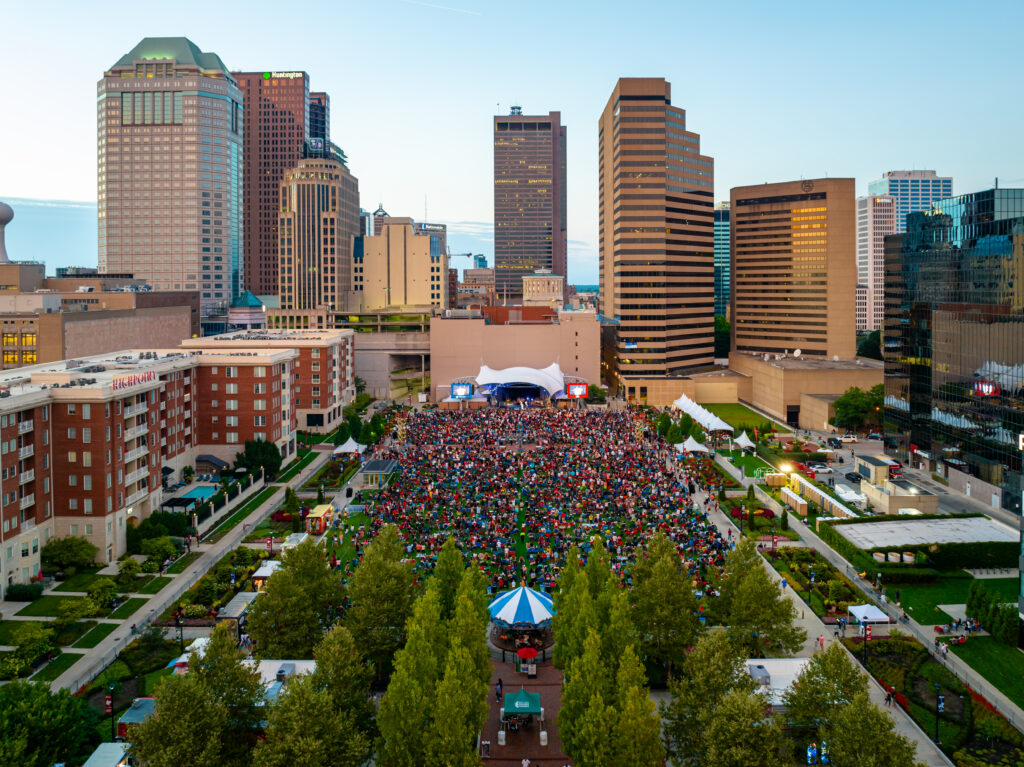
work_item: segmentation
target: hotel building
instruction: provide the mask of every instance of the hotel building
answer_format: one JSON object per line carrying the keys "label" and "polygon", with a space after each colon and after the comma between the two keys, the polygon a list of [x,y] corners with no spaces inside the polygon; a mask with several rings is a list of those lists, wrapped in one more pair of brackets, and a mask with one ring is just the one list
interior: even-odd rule
{"label": "hotel building", "polygon": [[863,311],[858,304],[856,328],[858,332],[869,332],[881,328],[884,322],[884,248],[886,236],[896,233],[896,214],[897,202],[895,198],[887,195],[857,197],[857,272],[858,290],[863,286]]}

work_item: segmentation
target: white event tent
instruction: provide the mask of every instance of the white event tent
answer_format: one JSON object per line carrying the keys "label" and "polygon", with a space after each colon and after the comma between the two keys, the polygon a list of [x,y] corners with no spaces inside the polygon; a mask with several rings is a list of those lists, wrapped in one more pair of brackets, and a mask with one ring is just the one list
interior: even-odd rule
{"label": "white event tent", "polygon": [[755,447],[755,443],[751,440],[744,430],[739,437],[735,438],[734,442],[741,448],[751,448]]}
{"label": "white event tent", "polygon": [[696,441],[692,436],[688,436],[685,442],[676,444],[675,446],[678,452],[697,452],[708,453],[709,451],[706,446]]}
{"label": "white event tent", "polygon": [[685,395],[682,395],[672,404],[687,414],[706,431],[723,431],[734,432],[733,427],[720,418],[696,403]]}
{"label": "white event tent", "polygon": [[334,448],[333,453],[335,456],[348,453],[361,453],[365,450],[366,446],[358,443],[350,436],[348,440],[343,444]]}

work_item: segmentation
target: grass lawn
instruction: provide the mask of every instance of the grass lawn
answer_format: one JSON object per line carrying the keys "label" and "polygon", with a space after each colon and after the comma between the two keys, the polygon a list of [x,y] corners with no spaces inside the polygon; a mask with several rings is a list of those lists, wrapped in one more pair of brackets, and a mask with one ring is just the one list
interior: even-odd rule
{"label": "grass lawn", "polygon": [[31,681],[50,682],[55,680],[82,657],[83,653],[62,653],[51,661],[39,671],[31,677]]}
{"label": "grass lawn", "polygon": [[99,577],[95,570],[78,572],[66,579],[59,585],[54,588],[54,591],[61,592],[87,592],[92,583]]}
{"label": "grass lawn", "polygon": [[281,538],[285,537],[292,532],[292,522],[281,522],[273,521],[269,517],[257,525],[250,533],[245,536],[244,542],[259,542],[264,541],[269,536],[276,538]]}
{"label": "grass lawn", "polygon": [[747,455],[741,450],[718,450],[720,454],[727,456],[734,465],[743,468],[745,476],[752,477],[758,469],[764,469],[769,472],[776,472],[775,468],[756,455]]}
{"label": "grass lawn", "polygon": [[1003,644],[991,637],[970,637],[964,645],[951,645],[951,650],[972,668],[979,673],[1018,706],[1024,706],[1024,653],[1017,649]]}
{"label": "grass lawn", "polygon": [[174,669],[170,668],[162,668],[148,673],[144,675],[145,694],[151,697],[162,680],[170,676],[174,673]]}
{"label": "grass lawn", "polygon": [[[942,604],[961,604],[966,603],[968,592],[973,579],[967,578],[946,578],[932,584],[902,584],[888,587],[887,594],[890,600],[896,601],[896,591],[900,591],[899,600],[910,617],[924,625],[931,625],[951,622],[952,618],[936,606]],[[1014,578],[1002,578],[981,580],[987,591],[997,593],[1007,602],[1016,601],[1020,583]]]}
{"label": "grass lawn", "polygon": [[99,623],[80,639],[72,645],[73,647],[90,649],[95,647],[105,638],[116,629],[118,628],[118,624],[106,623]]}
{"label": "grass lawn", "polygon": [[[744,430],[748,431],[748,435],[753,439],[753,429],[757,428],[759,432],[764,423],[770,419],[753,411],[742,404],[736,403],[721,403],[717,404],[705,404],[701,406],[724,420],[735,428],[738,433]],[[791,430],[777,423],[772,422],[776,430],[782,433],[789,433]]]}
{"label": "grass lawn", "polygon": [[141,588],[136,590],[136,593],[149,594],[156,594],[169,583],[174,579],[164,576],[159,576],[154,578]]}
{"label": "grass lawn", "polygon": [[108,617],[111,619],[123,619],[127,618],[133,614],[144,605],[148,602],[149,599],[134,597],[127,600],[111,613]]}
{"label": "grass lawn", "polygon": [[341,543],[337,547],[331,544],[330,532],[325,539],[325,547],[328,553],[334,552],[341,563],[347,563],[356,556],[356,551],[352,542],[353,538],[353,533],[361,525],[369,525],[369,517],[364,512],[346,518],[343,522],[342,531],[344,535]]}
{"label": "grass lawn", "polygon": [[270,498],[279,488],[270,486],[263,489],[228,517],[204,539],[204,542],[216,542],[241,522],[250,514]]}
{"label": "grass lawn", "polygon": [[60,596],[49,594],[39,598],[33,602],[29,603],[15,614],[20,616],[41,617],[56,617],[58,614],[59,605],[65,602],[79,602],[85,599],[84,597],[72,596]]}
{"label": "grass lawn", "polygon": [[168,567],[166,572],[170,574],[176,574],[184,572],[190,565],[202,555],[202,552],[194,551],[188,553],[181,557]]}
{"label": "grass lawn", "polygon": [[280,483],[288,482],[292,479],[303,469],[315,460],[317,453],[311,450],[304,451],[300,450],[297,453],[299,457],[291,463],[289,467],[276,478],[275,482]]}

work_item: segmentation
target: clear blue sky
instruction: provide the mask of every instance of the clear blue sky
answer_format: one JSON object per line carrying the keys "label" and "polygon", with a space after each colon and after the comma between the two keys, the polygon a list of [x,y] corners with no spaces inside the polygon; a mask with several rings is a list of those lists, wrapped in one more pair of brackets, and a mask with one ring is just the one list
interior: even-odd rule
{"label": "clear blue sky", "polygon": [[[1024,113],[1020,92],[1019,38],[1024,2],[930,2],[850,3],[812,2],[578,2],[531,0],[501,4],[478,0],[394,0],[216,3],[157,6],[112,0],[101,5],[67,1],[7,4],[0,36],[5,116],[0,121],[0,198],[95,201],[95,83],[106,69],[145,36],[188,36],[203,50],[217,52],[232,70],[305,69],[314,88],[332,94],[332,137],[347,152],[366,209],[382,202],[391,214],[424,217],[450,223],[452,247],[491,253],[491,117],[518,102],[527,113],[560,110],[568,131],[570,282],[597,282],[597,119],[618,76],[663,76],[673,84],[673,103],[687,110],[688,127],[702,135],[702,150],[715,158],[716,197],[724,200],[734,185],[826,175],[856,177],[861,194],[869,181],[888,169],[929,168],[954,177],[955,193],[989,187],[996,175],[1007,185],[1024,185],[1024,154],[1019,146]],[[42,208],[27,215],[20,206],[8,237],[17,258],[95,263],[95,237],[83,237],[80,209],[66,222],[60,208]],[[48,231],[29,229],[32,221],[47,221]]]}

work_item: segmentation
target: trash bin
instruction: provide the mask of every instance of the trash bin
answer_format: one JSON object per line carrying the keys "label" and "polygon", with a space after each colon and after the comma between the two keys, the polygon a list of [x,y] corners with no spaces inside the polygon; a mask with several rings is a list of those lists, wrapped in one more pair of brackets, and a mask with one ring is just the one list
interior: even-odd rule
{"label": "trash bin", "polygon": [[545,748],[548,744],[548,735],[546,730],[540,730],[540,745]]}
{"label": "trash bin", "polygon": [[506,746],[506,730],[498,730],[498,746]]}

